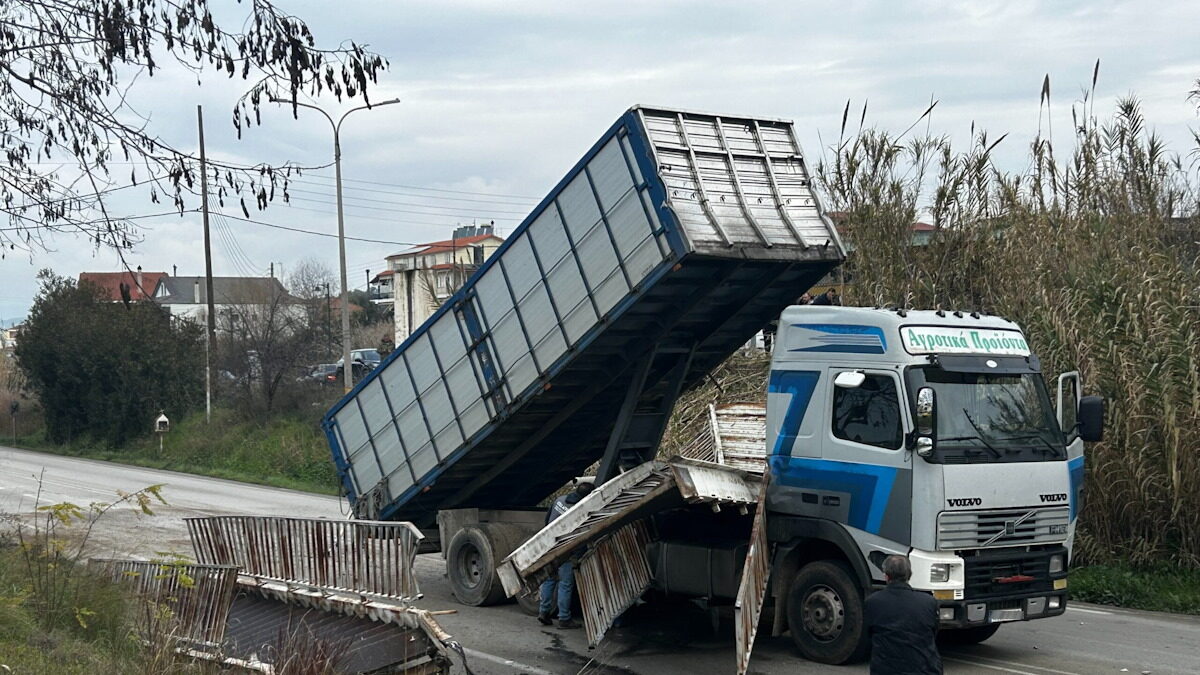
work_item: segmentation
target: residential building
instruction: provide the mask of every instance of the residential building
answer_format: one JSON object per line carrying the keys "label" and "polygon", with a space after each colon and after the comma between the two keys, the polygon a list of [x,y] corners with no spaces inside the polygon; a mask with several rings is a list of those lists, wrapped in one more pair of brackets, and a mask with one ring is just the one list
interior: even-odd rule
{"label": "residential building", "polygon": [[395,328],[395,344],[399,344],[427,319],[500,247],[504,239],[496,235],[492,225],[459,227],[454,231],[451,239],[420,244],[388,257],[386,274],[377,275],[372,285],[382,302],[390,292],[392,302]]}
{"label": "residential building", "polygon": [[[273,277],[212,277],[213,297],[218,323],[225,321],[225,317],[239,315],[275,304],[285,307],[287,312],[300,318],[305,310],[300,300],[289,294],[279,280]],[[161,304],[173,316],[203,322],[207,322],[207,301],[205,276],[179,276],[162,278],[155,292],[154,300]]]}
{"label": "residential building", "polygon": [[159,283],[170,275],[164,272],[143,272],[140,265],[135,271],[109,272],[81,272],[78,281],[79,285],[90,284],[101,290],[103,298],[111,302],[124,302],[124,297],[121,291],[122,284],[126,287],[130,301],[143,301],[151,299],[155,296]]}
{"label": "residential building", "polygon": [[18,338],[23,327],[23,323],[5,328],[0,328],[0,349],[10,352],[16,348]]}

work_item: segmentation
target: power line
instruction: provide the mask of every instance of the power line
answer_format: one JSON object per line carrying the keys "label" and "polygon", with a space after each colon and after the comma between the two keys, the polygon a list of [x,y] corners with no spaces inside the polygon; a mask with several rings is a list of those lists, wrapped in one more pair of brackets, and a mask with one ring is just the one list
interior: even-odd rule
{"label": "power line", "polygon": [[[368,202],[401,206],[408,206],[432,209],[460,209],[464,211],[475,211],[485,214],[510,214],[523,216],[527,215],[527,211],[518,211],[498,209],[489,209],[470,207],[446,206],[408,202],[353,196],[348,198],[343,195],[343,200],[353,205],[355,201],[360,202]],[[293,192],[327,197],[326,193],[298,188],[290,188],[289,194]],[[363,206],[360,208],[379,208],[377,207]],[[430,213],[426,215],[444,215],[436,213]]]}
{"label": "power line", "polygon": [[[535,197],[523,195],[484,192],[425,187],[395,183],[343,178],[343,182],[366,184],[400,188],[454,194],[460,194],[476,196],[491,196],[536,201],[540,201],[543,197]],[[303,175],[313,175],[323,178],[330,178],[322,174],[311,172]]]}
{"label": "power line", "polygon": [[[506,205],[531,207],[541,200],[532,198],[520,198],[522,201],[508,201],[509,198],[497,199],[476,199],[465,197],[444,196],[435,194],[423,194],[417,192],[402,190],[383,190],[377,187],[366,187],[344,186],[343,190],[348,190],[378,194],[388,194],[407,197],[416,197],[422,199]],[[332,184],[298,178],[287,178],[288,184],[294,183],[333,188]],[[473,193],[463,192],[475,196],[482,196],[488,193]],[[314,176],[318,178],[326,178],[322,176]]]}
{"label": "power line", "polygon": [[[287,226],[235,216],[223,214],[225,218],[241,222],[277,229],[299,233],[332,238],[338,238],[336,234],[322,232]],[[411,242],[402,242],[347,236],[344,239],[355,241],[403,246],[414,246],[418,244]]]}
{"label": "power line", "polygon": [[[476,219],[519,221],[520,219],[508,217],[493,218],[488,216],[457,214],[443,214],[424,211],[419,211],[350,203],[346,205],[351,208],[416,215],[452,218],[467,219]],[[305,197],[290,196],[289,200],[299,201],[329,205],[337,205],[333,202]]]}
{"label": "power line", "polygon": [[[453,226],[455,222],[442,222],[438,223],[423,221],[399,220],[392,218],[359,214],[354,214],[354,220],[368,220],[403,226],[407,225],[436,227],[443,228]],[[309,208],[293,204],[289,202],[280,202],[278,206],[332,216],[336,213],[329,210]],[[331,205],[331,203],[303,198],[293,198]],[[462,220],[447,216],[448,221],[460,221]],[[483,219],[475,218],[470,218],[472,222]],[[438,215],[436,214],[424,214],[428,215]]]}

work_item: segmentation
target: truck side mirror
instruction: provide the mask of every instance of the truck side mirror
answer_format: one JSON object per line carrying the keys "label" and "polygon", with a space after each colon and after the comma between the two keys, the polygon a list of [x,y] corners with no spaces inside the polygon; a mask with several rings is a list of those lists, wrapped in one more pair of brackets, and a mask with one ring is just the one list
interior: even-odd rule
{"label": "truck side mirror", "polygon": [[1105,411],[1105,403],[1103,398],[1099,396],[1085,396],[1080,399],[1078,415],[1079,435],[1085,442],[1098,442],[1103,440],[1103,434]]}
{"label": "truck side mirror", "polygon": [[923,387],[917,391],[915,411],[915,424],[916,430],[915,449],[919,455],[925,457],[932,453],[934,446],[934,439],[936,432],[936,399],[934,390],[929,387]]}

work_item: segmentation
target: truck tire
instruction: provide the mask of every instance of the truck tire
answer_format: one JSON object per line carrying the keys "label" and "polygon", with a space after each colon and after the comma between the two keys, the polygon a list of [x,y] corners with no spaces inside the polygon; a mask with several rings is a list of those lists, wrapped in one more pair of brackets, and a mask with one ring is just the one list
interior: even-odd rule
{"label": "truck tire", "polygon": [[869,647],[864,628],[864,609],[863,596],[851,571],[839,561],[825,560],[807,564],[797,572],[788,591],[787,610],[788,625],[794,642],[801,655],[808,660],[825,664],[837,665],[862,660],[866,655]]}
{"label": "truck tire", "polygon": [[998,622],[985,625],[955,629],[947,629],[939,631],[937,640],[946,644],[959,645],[972,645],[982,643],[994,635],[1001,626]]}
{"label": "truck tire", "polygon": [[446,558],[447,575],[452,591],[459,602],[471,606],[484,606],[493,605],[505,600],[506,595],[496,570],[499,559],[492,537],[481,527],[469,526],[458,531],[451,539]]}

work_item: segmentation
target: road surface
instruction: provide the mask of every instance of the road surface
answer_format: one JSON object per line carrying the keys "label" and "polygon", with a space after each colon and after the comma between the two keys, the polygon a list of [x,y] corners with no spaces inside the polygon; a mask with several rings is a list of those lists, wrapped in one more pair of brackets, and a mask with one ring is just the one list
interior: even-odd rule
{"label": "road surface", "polygon": [[[724,675],[733,671],[734,655],[732,628],[726,620],[714,635],[706,616],[685,606],[660,609],[645,607],[634,613],[628,626],[612,631],[598,649],[588,650],[582,632],[543,628],[512,605],[474,609],[456,604],[443,577],[443,563],[436,554],[418,556],[417,571],[425,596],[420,604],[427,609],[456,609],[458,613],[440,616],[438,621],[466,647],[472,670],[479,675],[556,675],[582,673],[601,675],[650,675],[667,674]],[[147,557],[166,551],[191,554],[181,519],[191,515],[246,514],[341,518],[340,501],[335,498],[190,475],[24,451],[0,447],[0,514],[31,513],[40,480],[42,504],[69,501],[79,504],[113,501],[117,489],[130,492],[152,484],[164,484],[163,494],[171,505],[158,508],[154,517],[137,516],[130,508],[112,511],[96,527],[91,548],[93,555],[131,555]],[[1163,675],[1200,672],[1200,618],[1075,604],[1061,617],[1005,626],[988,643],[970,648],[946,648],[943,652],[947,674],[1080,675],[1119,673]],[[795,656],[788,637],[758,639],[750,671],[759,675],[830,672],[850,674],[866,673],[865,664],[838,668],[809,663]]]}

